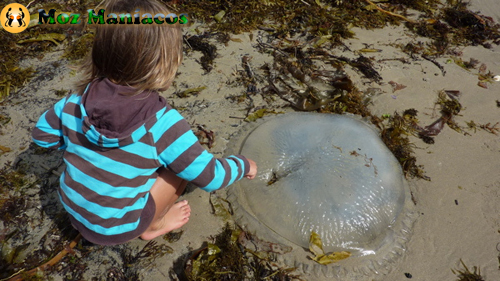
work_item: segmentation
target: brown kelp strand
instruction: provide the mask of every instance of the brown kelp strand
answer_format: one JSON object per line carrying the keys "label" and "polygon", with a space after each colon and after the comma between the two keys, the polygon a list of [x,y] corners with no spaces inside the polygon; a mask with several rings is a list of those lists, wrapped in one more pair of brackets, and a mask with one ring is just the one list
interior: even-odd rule
{"label": "brown kelp strand", "polygon": [[52,258],[48,261],[28,271],[21,271],[17,274],[8,279],[8,281],[27,280],[31,280],[35,278],[36,281],[36,275],[40,272],[46,271],[59,262],[69,253],[73,251],[73,248],[77,245],[81,238],[79,233],[73,240],[58,253]]}

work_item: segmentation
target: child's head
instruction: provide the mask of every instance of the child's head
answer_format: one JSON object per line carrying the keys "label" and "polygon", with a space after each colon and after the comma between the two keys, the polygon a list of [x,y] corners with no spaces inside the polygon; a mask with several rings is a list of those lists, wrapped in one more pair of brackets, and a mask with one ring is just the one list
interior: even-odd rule
{"label": "child's head", "polygon": [[[83,68],[87,75],[81,86],[84,86],[96,78],[105,77],[117,84],[133,86],[139,93],[144,90],[154,90],[163,91],[169,87],[182,60],[182,33],[179,24],[128,24],[114,24],[96,25],[96,33],[91,54],[83,64]],[[138,12],[140,16],[148,13],[154,16],[159,13],[166,15],[171,14],[165,6],[153,0],[109,0],[104,4],[105,14],[113,13],[117,14],[128,13],[134,17]]]}

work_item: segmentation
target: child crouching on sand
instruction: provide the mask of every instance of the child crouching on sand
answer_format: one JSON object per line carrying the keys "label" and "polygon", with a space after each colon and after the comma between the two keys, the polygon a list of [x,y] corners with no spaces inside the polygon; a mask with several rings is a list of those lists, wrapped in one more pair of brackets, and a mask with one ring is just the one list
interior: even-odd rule
{"label": "child crouching on sand", "polygon": [[[32,134],[35,142],[40,146],[64,149],[65,170],[60,179],[59,196],[64,207],[69,214],[73,225],[88,241],[103,245],[121,244],[138,237],[149,240],[178,228],[188,222],[191,209],[186,200],[175,203],[189,181],[208,192],[227,186],[244,177],[253,180],[257,171],[256,163],[240,155],[217,159],[201,146],[186,120],[157,93],[170,86],[182,58],[182,34],[179,25],[155,24],[142,25],[126,24],[97,26],[91,56],[83,65],[88,77],[83,82],[79,93],[64,98],[41,116]],[[105,4],[105,12],[132,13],[138,9],[144,14],[170,13],[164,6],[152,0],[112,0]]]}

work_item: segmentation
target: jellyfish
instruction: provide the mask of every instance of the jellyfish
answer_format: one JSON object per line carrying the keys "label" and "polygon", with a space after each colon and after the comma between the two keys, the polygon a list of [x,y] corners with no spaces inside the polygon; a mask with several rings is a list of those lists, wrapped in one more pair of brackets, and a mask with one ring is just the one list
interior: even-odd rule
{"label": "jellyfish", "polygon": [[379,259],[385,260],[401,252],[412,224],[409,190],[399,163],[382,141],[373,126],[354,116],[312,113],[286,113],[251,125],[229,143],[228,151],[244,155],[258,162],[259,173],[253,181],[241,181],[228,190],[229,198],[235,207],[237,221],[257,234],[268,239],[307,249],[312,231],[320,235],[325,252],[346,251],[352,253],[351,260],[370,260],[369,267]]}

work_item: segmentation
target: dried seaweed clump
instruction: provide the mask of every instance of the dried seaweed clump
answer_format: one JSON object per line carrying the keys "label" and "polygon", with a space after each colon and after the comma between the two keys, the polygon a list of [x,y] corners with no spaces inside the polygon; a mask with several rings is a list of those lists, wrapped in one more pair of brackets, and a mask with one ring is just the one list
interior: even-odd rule
{"label": "dried seaweed clump", "polygon": [[201,249],[195,253],[187,262],[184,269],[185,276],[189,281],[200,280],[206,281],[211,280],[223,281],[242,280],[297,280],[298,277],[290,274],[289,270],[277,268],[271,264],[271,260],[260,252],[254,252],[246,248],[240,243],[241,239],[240,237],[247,234],[226,224],[222,232],[213,238],[213,243],[208,243]]}
{"label": "dried seaweed clump", "polygon": [[451,46],[468,45],[481,45],[490,49],[490,41],[496,44],[500,44],[500,25],[494,23],[493,19],[468,10],[467,7],[468,3],[458,0],[448,0],[442,9],[429,19],[422,19],[417,22],[407,22],[407,27],[419,35],[426,37],[431,38],[432,42],[427,44],[427,48],[423,48],[418,51],[426,55],[438,56],[445,54]]}
{"label": "dried seaweed clump", "polygon": [[486,41],[495,40],[500,40],[499,25],[494,23],[494,22],[491,18],[469,11],[467,8],[468,3],[463,2],[460,0],[450,0],[448,6],[443,11],[443,18],[453,29],[453,39],[455,40],[454,44],[461,44],[482,45],[489,48],[489,45],[485,45]]}
{"label": "dried seaweed clump", "polygon": [[417,130],[416,128],[418,120],[416,118],[418,112],[414,109],[409,109],[404,111],[402,115],[396,113],[389,117],[387,124],[383,126],[381,133],[381,137],[383,141],[391,151],[399,162],[406,177],[415,177],[430,180],[430,178],[425,175],[422,165],[417,165],[413,149],[414,145],[410,141],[409,136],[416,134]]}

